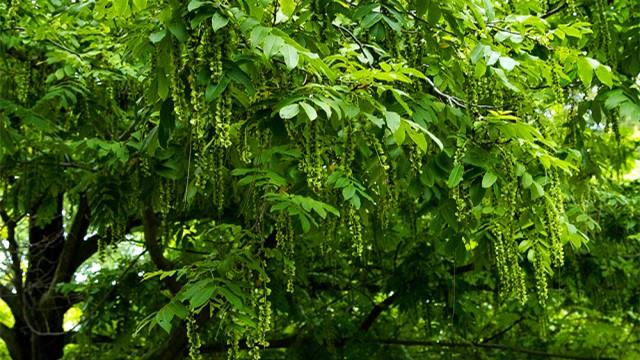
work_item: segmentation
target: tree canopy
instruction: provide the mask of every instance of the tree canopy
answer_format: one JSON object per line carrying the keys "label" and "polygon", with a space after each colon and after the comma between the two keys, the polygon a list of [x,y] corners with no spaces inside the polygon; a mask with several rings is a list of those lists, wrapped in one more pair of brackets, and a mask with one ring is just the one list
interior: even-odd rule
{"label": "tree canopy", "polygon": [[640,357],[640,222],[640,184],[637,180],[640,102],[640,2],[634,0],[208,0],[11,0],[0,3],[0,299],[0,336],[11,359],[274,359],[278,358],[469,359],[634,359]]}

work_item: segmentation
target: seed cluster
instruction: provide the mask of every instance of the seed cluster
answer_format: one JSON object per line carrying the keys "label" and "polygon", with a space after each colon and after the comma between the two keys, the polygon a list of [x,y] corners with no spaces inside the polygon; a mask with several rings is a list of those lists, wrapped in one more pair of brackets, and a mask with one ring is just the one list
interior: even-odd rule
{"label": "seed cluster", "polygon": [[303,170],[307,176],[307,184],[315,193],[320,193],[323,187],[325,174],[323,159],[324,150],[322,144],[322,127],[318,125],[317,120],[315,121],[310,121],[306,124],[305,133],[305,142],[304,144],[305,150],[303,162],[301,165]]}
{"label": "seed cluster", "polygon": [[[467,218],[467,206],[465,198],[461,190],[461,182],[451,189],[451,195],[456,204],[456,216],[459,222],[459,223],[463,224]],[[454,158],[453,164],[454,168],[458,166],[463,166],[463,160],[466,153],[467,142],[465,142],[457,148],[455,153]]]}
{"label": "seed cluster", "polygon": [[551,257],[553,265],[557,267],[563,266],[564,262],[564,253],[561,238],[562,231],[561,226],[561,214],[565,212],[563,207],[564,199],[560,188],[558,176],[556,172],[552,171],[549,175],[551,184],[550,189],[549,198],[546,203],[547,207],[547,216],[548,228],[550,233],[551,249]]}
{"label": "seed cluster", "polygon": [[282,251],[284,258],[284,273],[287,278],[287,291],[292,293],[294,289],[293,283],[296,269],[295,265],[294,256],[295,245],[294,240],[294,232],[291,217],[287,214],[281,212],[276,222],[276,240],[277,248]]}
{"label": "seed cluster", "polygon": [[199,360],[203,358],[200,353],[201,341],[200,337],[197,331],[197,325],[194,313],[192,311],[186,319],[186,325],[188,344],[189,360]]}
{"label": "seed cluster", "polygon": [[617,56],[615,47],[611,35],[611,27],[607,15],[607,8],[608,6],[606,0],[596,0],[593,15],[594,16],[593,23],[596,35],[596,48],[604,53],[606,60],[612,67],[617,63]]}

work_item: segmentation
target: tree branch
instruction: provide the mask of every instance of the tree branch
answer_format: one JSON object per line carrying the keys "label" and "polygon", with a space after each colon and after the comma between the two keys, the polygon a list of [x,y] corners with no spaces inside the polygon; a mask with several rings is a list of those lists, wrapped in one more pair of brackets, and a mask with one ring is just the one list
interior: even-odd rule
{"label": "tree branch", "polygon": [[[368,59],[367,54],[363,44],[362,43],[350,30],[338,24],[333,23],[333,24],[336,28],[340,30],[340,32],[344,34],[345,33],[349,35],[356,43],[365,59]],[[369,67],[373,67],[371,63],[368,63]]]}
{"label": "tree branch", "polygon": [[[74,255],[71,261],[71,265],[68,270],[70,275],[69,276],[73,275],[79,266],[81,265],[89,258],[98,251],[98,243],[104,236],[100,234],[95,234],[90,236],[83,241],[80,241],[77,246],[77,250]],[[140,225],[139,219],[132,218],[127,222],[126,233],[130,232],[132,228]]]}
{"label": "tree branch", "polygon": [[555,8],[542,15],[541,18],[544,19],[549,17],[559,12],[565,8],[566,6],[567,8],[567,4],[568,3],[564,2]]}
{"label": "tree branch", "polygon": [[[158,269],[165,271],[173,270],[174,268],[173,264],[164,256],[162,247],[157,234],[158,226],[157,220],[151,204],[146,203],[143,210],[143,226],[145,243],[151,259]],[[162,280],[168,288],[175,294],[179,291],[181,287],[173,277],[167,277]]]}
{"label": "tree branch", "polygon": [[525,319],[525,318],[526,317],[522,316],[520,318],[504,329],[485,339],[480,343],[484,344],[489,343],[492,341],[497,339],[501,337]]}
{"label": "tree branch", "polygon": [[455,342],[435,341],[412,340],[379,339],[374,341],[381,344],[390,345],[409,346],[432,347],[436,346],[440,347],[457,348],[472,348],[490,350],[499,350],[543,357],[567,359],[586,360],[613,360],[613,358],[609,358],[577,355],[554,353],[509,346],[510,345],[496,344],[482,344]]}
{"label": "tree branch", "polygon": [[70,281],[72,276],[75,271],[73,259],[76,255],[80,243],[87,233],[90,223],[90,209],[88,200],[85,194],[81,194],[77,210],[68,235],[64,243],[62,251],[58,259],[56,268],[46,295],[42,297],[41,302],[43,306],[52,300],[56,292],[56,284]]}
{"label": "tree branch", "polygon": [[398,293],[395,293],[388,297],[382,302],[374,306],[369,314],[362,322],[360,326],[360,331],[364,332],[368,331],[375,321],[381,314],[384,310],[388,308],[398,297]]}
{"label": "tree branch", "polygon": [[[363,343],[367,342],[385,345],[394,346],[423,347],[434,347],[461,348],[473,348],[477,350],[493,350],[524,354],[542,357],[579,360],[614,360],[612,358],[588,356],[547,352],[516,347],[500,344],[481,344],[458,342],[453,342],[430,340],[415,340],[393,339],[373,339],[369,340],[361,339]],[[302,340],[295,337],[290,337],[282,339],[269,340],[269,345],[266,349],[290,348]],[[212,353],[223,352],[227,350],[230,345],[222,344],[211,344],[201,348],[201,353]],[[343,339],[335,341],[335,346],[344,346],[349,341],[358,341],[358,339]],[[247,349],[245,343],[241,342],[240,349]]]}

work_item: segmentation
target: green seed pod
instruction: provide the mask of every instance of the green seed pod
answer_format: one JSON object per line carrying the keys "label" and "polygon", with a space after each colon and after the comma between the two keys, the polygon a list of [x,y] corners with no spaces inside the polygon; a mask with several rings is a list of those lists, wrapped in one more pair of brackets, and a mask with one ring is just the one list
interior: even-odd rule
{"label": "green seed pod", "polygon": [[539,249],[535,252],[533,264],[536,282],[536,289],[538,296],[539,304],[544,307],[548,298],[548,283],[546,271],[543,262],[543,257]]}
{"label": "green seed pod", "polygon": [[197,326],[194,314],[192,311],[186,319],[186,325],[188,344],[189,360],[199,360],[203,358],[200,353],[201,341],[199,335],[197,332]]}
{"label": "green seed pod", "polygon": [[348,211],[347,218],[348,224],[347,222],[349,232],[351,236],[352,244],[354,251],[354,256],[362,257],[364,251],[364,247],[362,235],[362,226],[360,220],[360,216],[357,211],[353,206],[349,206]]}

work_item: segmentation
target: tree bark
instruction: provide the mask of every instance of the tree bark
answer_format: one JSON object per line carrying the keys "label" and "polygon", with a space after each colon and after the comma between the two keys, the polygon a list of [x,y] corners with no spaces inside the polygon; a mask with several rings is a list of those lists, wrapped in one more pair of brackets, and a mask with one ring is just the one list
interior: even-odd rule
{"label": "tree bark", "polygon": [[[14,234],[10,233],[9,246],[12,274],[12,289],[8,287],[0,287],[0,297],[8,303],[15,320],[13,328],[0,325],[0,336],[5,342],[13,360],[52,360],[62,358],[66,341],[63,325],[64,315],[73,303],[72,299],[57,292],[56,287],[60,282],[68,282],[79,265],[97,250],[93,243],[94,239],[84,240],[90,223],[90,210],[85,197],[80,200],[78,211],[70,228],[69,234],[65,237],[62,211],[63,207],[63,194],[59,193],[50,198],[44,199],[40,204],[53,203],[55,207],[54,215],[49,219],[41,219],[42,207],[38,205],[30,211],[28,237],[28,248],[25,255],[28,261],[28,266],[23,277],[20,250]],[[7,213],[2,211],[3,222],[15,228],[16,220],[8,217]]]}

